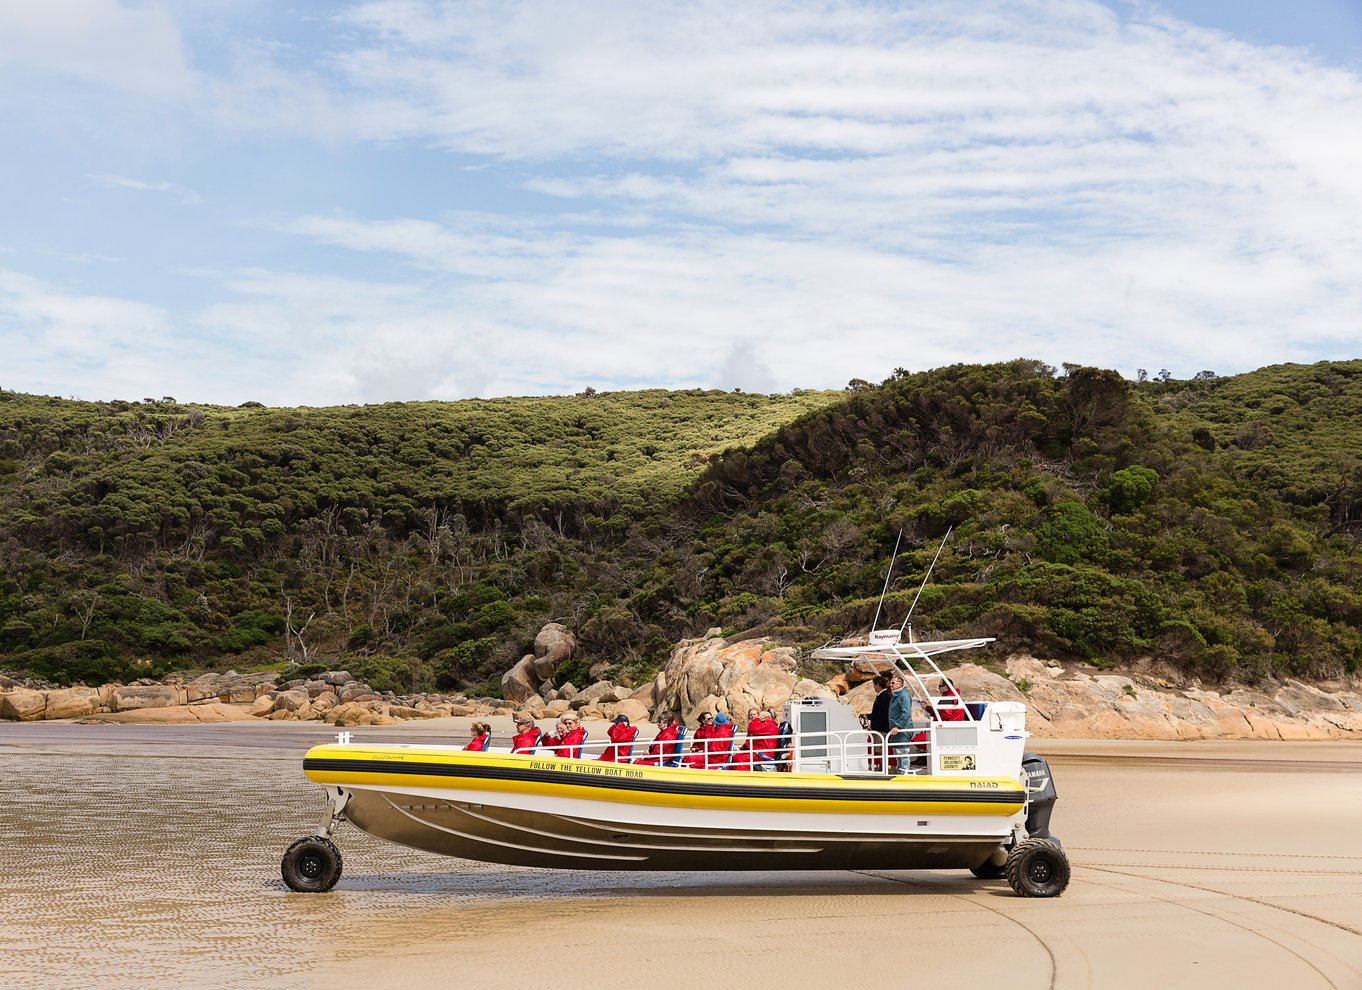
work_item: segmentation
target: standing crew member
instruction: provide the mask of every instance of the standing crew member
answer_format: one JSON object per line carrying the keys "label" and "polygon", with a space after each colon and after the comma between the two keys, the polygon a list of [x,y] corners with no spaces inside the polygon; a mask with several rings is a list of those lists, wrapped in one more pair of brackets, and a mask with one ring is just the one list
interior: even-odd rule
{"label": "standing crew member", "polygon": [[897,775],[904,773],[904,767],[908,765],[910,742],[909,732],[912,727],[912,698],[905,687],[903,679],[899,674],[893,674],[890,681],[891,696],[888,713],[890,727],[888,734],[891,752],[896,762],[890,773]]}
{"label": "standing crew member", "polygon": [[878,734],[878,738],[874,738],[875,754],[872,758],[872,769],[878,771],[882,769],[882,763],[887,754],[880,749],[888,735],[890,727],[889,710],[892,694],[889,688],[891,676],[888,672],[882,672],[874,678],[877,691],[869,717],[871,731]]}

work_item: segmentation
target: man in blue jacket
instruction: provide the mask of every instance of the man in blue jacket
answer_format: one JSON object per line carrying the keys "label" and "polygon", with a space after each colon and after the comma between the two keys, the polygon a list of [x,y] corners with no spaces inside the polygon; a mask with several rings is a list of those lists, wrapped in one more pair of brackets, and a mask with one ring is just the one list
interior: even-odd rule
{"label": "man in blue jacket", "polygon": [[892,758],[891,771],[894,775],[903,774],[908,764],[912,733],[912,697],[906,689],[902,676],[894,674],[890,681],[889,723],[888,738]]}

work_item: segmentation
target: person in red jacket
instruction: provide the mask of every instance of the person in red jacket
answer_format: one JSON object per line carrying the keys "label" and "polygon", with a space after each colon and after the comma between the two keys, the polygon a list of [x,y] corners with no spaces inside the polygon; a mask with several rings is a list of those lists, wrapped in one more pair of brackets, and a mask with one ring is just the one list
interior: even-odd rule
{"label": "person in red jacket", "polygon": [[769,770],[774,769],[775,752],[779,733],[778,725],[769,711],[753,708],[748,712],[749,721],[746,728],[746,738],[743,744],[733,755],[726,769],[748,771],[756,769]]}
{"label": "person in red jacket", "polygon": [[935,718],[940,721],[966,721],[966,713],[964,705],[954,685],[944,677],[940,695],[935,710]]}
{"label": "person in red jacket", "polygon": [[714,721],[715,733],[710,745],[710,753],[709,768],[716,769],[724,769],[732,758],[734,740],[735,726],[725,713],[719,712],[715,717]]}
{"label": "person in red jacket", "polygon": [[512,753],[533,754],[543,736],[542,732],[536,726],[534,720],[527,715],[522,715],[516,717],[516,732],[512,740]]}
{"label": "person in red jacket", "polygon": [[629,763],[632,751],[632,745],[638,733],[638,729],[630,724],[629,718],[625,715],[621,714],[616,716],[607,732],[612,744],[604,750],[598,760],[619,763]]}
{"label": "person in red jacket", "polygon": [[677,719],[663,716],[659,718],[660,729],[645,756],[636,762],[642,765],[666,765],[675,761],[679,750],[679,744],[675,742],[680,732],[680,727]]}
{"label": "person in red jacket", "polygon": [[684,765],[691,768],[705,769],[709,766],[711,759],[711,741],[716,735],[716,727],[714,723],[714,715],[708,712],[702,712],[699,716],[699,725],[694,734],[692,748],[683,761]]}
{"label": "person in red jacket", "polygon": [[491,734],[491,727],[489,723],[483,722],[474,722],[471,728],[473,739],[462,749],[466,751],[487,752],[490,744]]}
{"label": "person in red jacket", "polygon": [[561,716],[553,734],[544,739],[544,744],[554,755],[565,758],[581,759],[582,746],[587,736],[586,730],[580,725],[577,714],[569,711]]}
{"label": "person in red jacket", "polygon": [[769,771],[778,769],[778,748],[780,733],[780,728],[771,711],[764,709],[759,712],[755,723],[750,722],[747,731],[752,753],[753,766],[758,770]]}

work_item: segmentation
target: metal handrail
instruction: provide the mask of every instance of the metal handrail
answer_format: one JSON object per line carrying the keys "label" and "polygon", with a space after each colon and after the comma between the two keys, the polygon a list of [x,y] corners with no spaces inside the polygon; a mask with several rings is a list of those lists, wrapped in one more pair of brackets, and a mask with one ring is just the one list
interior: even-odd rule
{"label": "metal handrail", "polygon": [[[733,768],[734,763],[746,762],[755,771],[764,763],[780,768],[794,768],[810,762],[827,763],[819,772],[867,774],[885,776],[891,775],[891,760],[924,760],[931,747],[933,726],[929,724],[907,729],[908,739],[898,744],[884,734],[866,729],[847,731],[802,732],[793,734],[785,747],[775,750],[775,759],[758,759],[758,750],[746,744],[756,739],[781,738],[768,736],[734,736],[725,754],[715,752],[725,740],[710,738],[661,741],[668,749],[659,765],[686,767],[685,758],[695,755],[707,756],[705,769]],[[638,764],[647,757],[647,751],[657,740],[653,737],[622,744],[606,739],[588,739],[580,745],[581,756],[573,757],[553,752],[551,747],[538,746],[532,755],[597,761],[605,751],[621,746],[630,756],[620,763]],[[751,758],[744,761],[736,759],[745,747]],[[911,736],[925,733],[924,741],[913,742]],[[510,747],[497,747],[491,752],[508,752]]]}

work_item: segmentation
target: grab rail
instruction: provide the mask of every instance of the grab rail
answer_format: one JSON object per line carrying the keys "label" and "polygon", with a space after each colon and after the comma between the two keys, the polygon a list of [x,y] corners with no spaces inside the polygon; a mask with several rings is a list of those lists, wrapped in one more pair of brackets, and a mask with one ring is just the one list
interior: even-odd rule
{"label": "grab rail", "polygon": [[[552,747],[539,744],[532,755],[599,761],[606,752],[629,754],[627,758],[610,762],[702,769],[757,770],[806,770],[816,772],[885,776],[919,767],[926,769],[933,728],[929,725],[904,730],[902,741],[871,730],[804,732],[781,738],[772,736],[662,740],[659,755],[647,756],[657,738],[636,739],[631,743],[616,743],[607,739],[588,739],[578,746],[580,757],[554,752]],[[778,740],[772,749],[750,745],[757,740]],[[488,748],[492,752],[509,752],[511,747]],[[922,741],[913,741],[921,733]]]}

